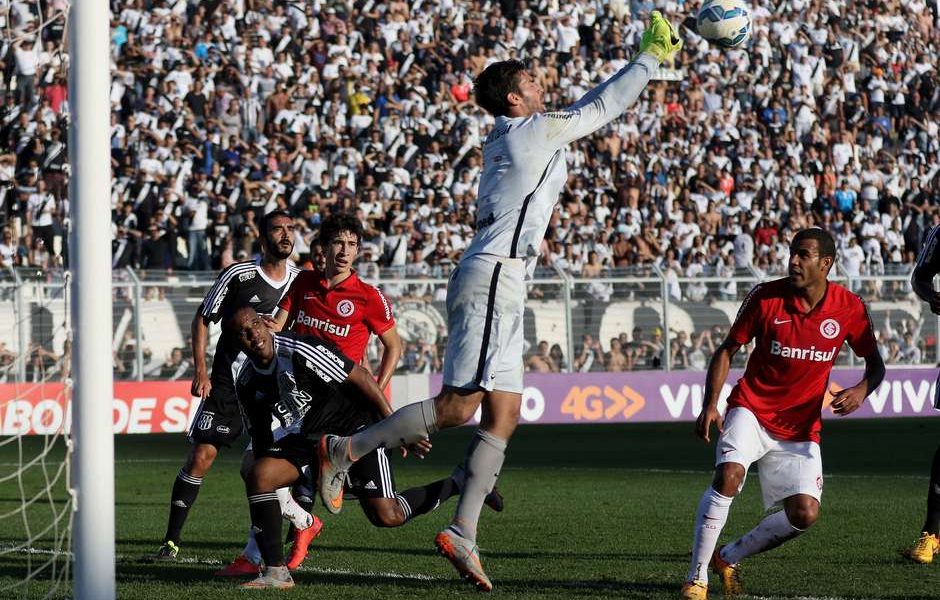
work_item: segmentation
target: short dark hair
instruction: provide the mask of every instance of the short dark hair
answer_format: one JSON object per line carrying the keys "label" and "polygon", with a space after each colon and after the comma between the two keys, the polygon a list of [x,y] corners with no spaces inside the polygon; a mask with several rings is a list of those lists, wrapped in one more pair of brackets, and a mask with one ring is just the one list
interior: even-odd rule
{"label": "short dark hair", "polygon": [[318,238],[321,244],[325,246],[342,231],[347,231],[355,235],[360,245],[363,234],[362,224],[355,216],[349,213],[340,212],[336,212],[331,214],[322,221],[320,225]]}
{"label": "short dark hair", "polygon": [[507,94],[518,91],[517,76],[526,70],[525,64],[519,60],[508,60],[494,63],[483,70],[474,82],[474,94],[477,103],[494,116],[505,116],[508,112],[510,107],[507,100]]}
{"label": "short dark hair", "polygon": [[271,222],[276,218],[282,217],[293,220],[293,217],[287,212],[280,209],[276,209],[265,214],[262,218],[260,224],[260,232],[264,238],[269,232]]}
{"label": "short dark hair", "polygon": [[800,231],[794,236],[791,242],[791,248],[804,240],[816,240],[818,244],[820,257],[823,258],[827,257],[835,259],[836,255],[836,248],[834,239],[830,233],[818,227],[811,227]]}

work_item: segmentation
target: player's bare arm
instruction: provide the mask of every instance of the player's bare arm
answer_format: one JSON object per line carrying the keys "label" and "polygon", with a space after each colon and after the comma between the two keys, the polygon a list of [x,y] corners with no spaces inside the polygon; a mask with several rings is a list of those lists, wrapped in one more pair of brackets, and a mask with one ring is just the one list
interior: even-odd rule
{"label": "player's bare arm", "polygon": [[401,358],[403,351],[403,346],[402,341],[397,331],[397,327],[393,326],[385,332],[379,336],[380,341],[384,348],[381,361],[377,380],[379,389],[383,390],[387,387]]}
{"label": "player's bare arm", "polygon": [[873,353],[865,358],[866,367],[863,379],[856,385],[839,391],[833,394],[834,398],[831,406],[834,413],[843,416],[850,414],[859,408],[867,397],[881,384],[885,375],[885,367],[882,357],[876,349]]}
{"label": "player's bare arm", "polygon": [[383,418],[391,414],[392,411],[383,393],[369,372],[359,365],[355,365],[348,377],[347,382],[355,386],[368,402],[381,414]]}
{"label": "player's bare arm", "polygon": [[266,326],[273,332],[279,332],[284,330],[288,317],[288,311],[287,311],[279,307],[273,317],[262,316]]}
{"label": "player's bare arm", "polygon": [[193,319],[191,327],[191,342],[195,373],[191,388],[191,394],[204,399],[209,396],[212,388],[206,362],[206,354],[208,343],[208,322],[198,311]]}
{"label": "player's bare arm", "polygon": [[727,338],[717,349],[710,362],[705,385],[703,407],[696,423],[696,434],[706,442],[710,442],[710,430],[713,423],[715,424],[719,433],[723,432],[723,418],[718,409],[718,403],[721,390],[728,376],[732,359],[739,349],[741,345]]}

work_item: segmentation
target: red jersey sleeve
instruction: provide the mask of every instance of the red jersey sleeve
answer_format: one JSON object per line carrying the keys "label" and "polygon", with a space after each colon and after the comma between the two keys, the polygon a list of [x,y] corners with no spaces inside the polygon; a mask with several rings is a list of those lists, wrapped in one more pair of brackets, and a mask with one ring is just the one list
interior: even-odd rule
{"label": "red jersey sleeve", "polygon": [[862,357],[867,357],[877,351],[877,345],[874,334],[874,330],[870,316],[867,307],[863,301],[856,296],[855,306],[850,320],[846,340],[857,356]]}
{"label": "red jersey sleeve", "polygon": [[292,307],[299,303],[299,297],[303,292],[306,282],[306,271],[302,271],[295,277],[288,290],[284,295],[278,304],[278,308],[283,310],[290,315]]}
{"label": "red jersey sleeve", "polygon": [[377,287],[371,286],[367,286],[370,290],[367,303],[366,313],[364,321],[368,329],[378,335],[382,335],[395,325],[391,304],[382,292]]}
{"label": "red jersey sleeve", "polygon": [[728,339],[740,345],[744,345],[751,341],[756,335],[758,331],[758,325],[760,321],[763,285],[759,284],[752,289],[744,300],[740,308],[733,324],[728,334]]}

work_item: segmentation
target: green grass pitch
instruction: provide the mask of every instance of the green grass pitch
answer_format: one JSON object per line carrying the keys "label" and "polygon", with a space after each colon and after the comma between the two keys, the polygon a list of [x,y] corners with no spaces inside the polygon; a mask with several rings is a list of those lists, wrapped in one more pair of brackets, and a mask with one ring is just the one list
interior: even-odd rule
{"label": "green grass pitch", "polygon": [[[701,493],[710,480],[713,449],[694,438],[691,424],[657,424],[520,427],[510,446],[499,484],[508,504],[502,515],[484,509],[480,531],[484,565],[495,584],[494,597],[518,599],[563,598],[676,598],[688,566],[694,510]],[[164,532],[170,488],[187,449],[183,436],[123,436],[116,438],[118,598],[150,600],[257,598],[369,599],[475,597],[479,594],[455,576],[451,566],[433,552],[433,535],[450,521],[455,501],[398,529],[376,529],[369,525],[356,503],[347,503],[339,516],[317,512],[327,524],[305,565],[294,575],[298,586],[287,592],[242,592],[233,581],[213,577],[213,572],[239,553],[249,518],[238,472],[239,448],[224,452],[207,478],[184,532],[180,564],[142,564],[138,559],[156,549]],[[820,520],[810,532],[780,548],[745,561],[744,583],[753,598],[874,598],[919,599],[936,598],[940,584],[940,563],[925,567],[904,562],[898,551],[913,540],[922,521],[929,464],[940,433],[938,422],[925,418],[860,421],[828,420],[823,435],[825,490]],[[431,456],[425,461],[395,459],[397,483],[400,489],[445,476],[460,459],[472,430],[464,428],[436,435]],[[759,486],[754,476],[733,506],[723,541],[746,532],[761,516]],[[22,553],[0,554],[0,598],[35,597],[44,590],[42,582],[12,591],[7,588],[23,578],[27,559]],[[22,538],[22,519],[0,519],[0,549]],[[0,515],[19,506],[18,484],[9,481],[0,492]],[[0,461],[8,473],[17,459],[17,443],[0,448]],[[30,509],[30,518],[40,519],[41,505]],[[27,440],[24,454],[28,456],[38,440]],[[24,480],[27,489],[34,478],[33,469]],[[711,596],[721,597],[714,580]]]}

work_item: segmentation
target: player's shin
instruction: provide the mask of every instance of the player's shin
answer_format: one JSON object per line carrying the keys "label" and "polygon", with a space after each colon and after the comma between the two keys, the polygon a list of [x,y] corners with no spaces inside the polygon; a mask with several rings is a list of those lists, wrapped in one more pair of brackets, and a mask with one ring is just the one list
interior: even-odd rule
{"label": "player's shin", "polygon": [[706,582],[708,578],[708,567],[722,530],[726,522],[733,498],[722,495],[709,486],[701,498],[696,514],[691,566],[688,574],[687,581],[699,581]]}
{"label": "player's shin", "polygon": [[746,557],[775,548],[783,543],[800,535],[804,530],[794,527],[790,522],[785,511],[781,510],[766,517],[755,527],[739,539],[723,548],[721,558],[726,562],[733,565],[738,563]]}
{"label": "player's shin", "polygon": [[383,420],[351,436],[349,449],[352,460],[357,460],[379,447],[394,448],[427,438],[437,430],[436,421],[436,412],[433,398],[408,405],[398,410]]}
{"label": "player's shin", "polygon": [[281,534],[281,512],[277,497],[274,492],[253,494],[248,495],[249,508],[252,522],[252,529],[255,535],[264,562],[267,567],[284,565],[283,550],[280,542]]}
{"label": "player's shin", "polygon": [[189,475],[185,470],[181,469],[178,474],[172,489],[170,512],[167,531],[163,542],[172,541],[177,544],[180,540],[181,533],[190,509],[195,502],[201,486],[202,479]]}
{"label": "player's shin", "polygon": [[940,447],[938,447],[933,458],[927,500],[927,513],[924,525],[922,531],[930,534],[937,535],[940,531]]}
{"label": "player's shin", "polygon": [[505,456],[507,441],[496,436],[482,429],[478,429],[468,448],[465,463],[466,478],[451,527],[457,531],[462,537],[475,542],[479,517],[485,498],[492,490],[498,478]]}
{"label": "player's shin", "polygon": [[434,510],[442,503],[459,491],[456,484],[452,478],[449,477],[426,485],[408,489],[395,496],[404,513],[406,522],[422,514],[426,514]]}

